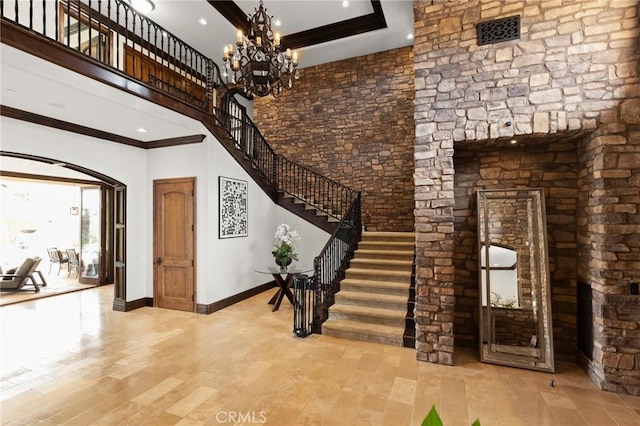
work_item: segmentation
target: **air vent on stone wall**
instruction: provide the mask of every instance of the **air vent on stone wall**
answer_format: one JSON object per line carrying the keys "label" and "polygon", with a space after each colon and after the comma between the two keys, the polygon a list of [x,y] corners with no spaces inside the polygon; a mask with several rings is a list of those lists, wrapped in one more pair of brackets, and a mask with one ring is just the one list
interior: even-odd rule
{"label": "air vent on stone wall", "polygon": [[520,38],[520,16],[518,15],[477,24],[477,31],[478,45],[483,45],[518,39]]}

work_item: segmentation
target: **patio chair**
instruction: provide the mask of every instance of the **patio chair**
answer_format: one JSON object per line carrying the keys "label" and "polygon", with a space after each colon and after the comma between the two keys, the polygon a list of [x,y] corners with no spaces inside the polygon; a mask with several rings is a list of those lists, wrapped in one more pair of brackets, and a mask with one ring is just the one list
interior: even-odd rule
{"label": "patio chair", "polygon": [[46,282],[41,273],[37,269],[40,263],[41,259],[40,257],[33,257],[25,259],[21,266],[16,269],[15,273],[0,274],[0,290],[5,291],[19,291],[27,284],[35,286],[35,293],[40,291],[39,285],[33,277],[34,273],[38,273],[42,281],[42,286],[46,286]]}
{"label": "patio chair", "polygon": [[60,270],[63,264],[67,266],[67,270],[69,270],[69,260],[67,256],[63,256],[62,252],[55,247],[51,248],[48,248],[47,251],[49,257],[50,265],[48,275],[50,275],[53,264],[58,264],[58,271],[57,275],[59,276]]}
{"label": "patio chair", "polygon": [[68,276],[70,276],[72,268],[73,269],[75,269],[76,277],[77,279],[79,271],[79,266],[80,266],[78,257],[76,252],[75,249],[68,249],[66,250],[68,261]]}

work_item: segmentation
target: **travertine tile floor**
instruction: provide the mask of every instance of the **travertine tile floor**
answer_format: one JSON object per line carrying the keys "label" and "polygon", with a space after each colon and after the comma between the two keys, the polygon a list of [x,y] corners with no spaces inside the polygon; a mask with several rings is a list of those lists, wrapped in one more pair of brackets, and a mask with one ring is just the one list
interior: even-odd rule
{"label": "travertine tile floor", "polygon": [[[0,308],[2,353],[1,362],[0,416],[2,424],[142,425],[253,424],[284,425],[418,425],[434,403],[447,426],[468,425],[478,417],[483,425],[640,425],[640,398],[599,391],[576,364],[559,363],[556,375],[478,363],[474,353],[465,351],[455,356],[456,366],[448,367],[415,361],[415,350],[314,335],[300,340],[291,333],[292,306],[285,302],[276,313],[267,304],[272,290],[208,316],[146,307],[126,313],[111,311],[112,287],[108,286]],[[553,378],[557,387],[547,385]]]}

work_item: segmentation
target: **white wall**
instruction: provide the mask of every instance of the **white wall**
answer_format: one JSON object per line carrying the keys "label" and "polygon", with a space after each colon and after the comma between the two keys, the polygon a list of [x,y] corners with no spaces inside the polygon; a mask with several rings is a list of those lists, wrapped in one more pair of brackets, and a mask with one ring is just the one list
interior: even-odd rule
{"label": "white wall", "polygon": [[[127,300],[133,300],[148,296],[145,284],[151,279],[146,270],[138,265],[143,265],[149,258],[145,242],[151,238],[146,225],[146,216],[139,213],[148,211],[146,178],[147,170],[147,156],[144,150],[33,124],[4,117],[0,117],[0,124],[0,150],[23,153],[59,160],[69,164],[75,164],[102,173],[127,185],[127,284]],[[28,169],[19,171],[30,173]]]}
{"label": "white wall", "polygon": [[[2,117],[0,134],[2,150],[31,154],[64,161],[94,170],[123,182],[127,187],[127,301],[153,296],[153,180],[180,177],[196,177],[197,304],[209,304],[250,289],[272,280],[271,276],[255,272],[275,265],[271,254],[275,230],[280,223],[287,223],[296,227],[302,237],[297,248],[299,259],[297,266],[311,270],[313,260],[329,238],[328,234],[275,204],[203,126],[202,133],[206,135],[204,143],[147,150],[117,144]],[[219,175],[247,181],[249,194],[249,220],[247,237],[218,239],[218,179]]]}
{"label": "white wall", "polygon": [[[203,143],[147,150],[141,149],[37,125],[0,116],[0,149],[39,156],[74,164],[99,172],[127,185],[127,249],[126,253],[127,301],[153,296],[153,179],[196,177],[196,221],[197,303],[209,304],[270,281],[272,277],[254,271],[275,265],[271,254],[276,227],[282,222],[297,225],[302,238],[298,246],[299,258],[298,266],[308,269],[330,235],[274,204],[234,159],[200,122],[133,95],[38,58],[0,43],[1,80],[0,93],[2,105],[143,141],[149,141],[203,133],[206,137]],[[247,237],[218,239],[218,176],[223,176],[247,181],[249,194],[249,220]],[[42,167],[27,161],[28,166],[12,170],[36,174]],[[16,165],[19,161],[1,161],[0,168],[9,170]],[[243,99],[248,115],[252,116],[252,104]],[[147,133],[137,133],[138,126],[147,129]]]}

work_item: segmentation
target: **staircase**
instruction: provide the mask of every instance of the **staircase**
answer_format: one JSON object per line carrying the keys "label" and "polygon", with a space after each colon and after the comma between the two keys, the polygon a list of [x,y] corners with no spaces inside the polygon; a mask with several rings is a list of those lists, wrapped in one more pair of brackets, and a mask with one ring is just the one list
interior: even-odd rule
{"label": "staircase", "polygon": [[397,346],[415,347],[415,330],[413,318],[413,293],[412,286],[415,234],[411,232],[363,232],[362,239],[346,272],[345,279],[340,282],[340,290],[335,296],[335,303],[329,309],[329,317],[322,327],[322,334],[356,340],[363,340]]}
{"label": "staircase", "polygon": [[281,206],[309,222],[330,233],[333,233],[340,221],[340,215],[335,215],[330,209],[320,206],[324,208],[319,209],[304,201],[301,196],[297,197],[279,190],[277,203]]}

